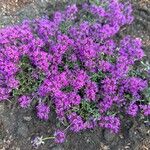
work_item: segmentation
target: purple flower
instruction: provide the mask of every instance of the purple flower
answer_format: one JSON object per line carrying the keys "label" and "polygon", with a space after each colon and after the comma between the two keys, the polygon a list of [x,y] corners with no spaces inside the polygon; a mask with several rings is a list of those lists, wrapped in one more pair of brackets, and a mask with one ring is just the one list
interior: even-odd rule
{"label": "purple flower", "polygon": [[49,106],[43,103],[41,103],[36,106],[37,112],[38,119],[39,118],[44,120],[48,120],[49,118],[50,109]]}
{"label": "purple flower", "polygon": [[12,77],[9,77],[7,80],[7,86],[8,86],[13,89],[15,89],[19,87],[19,81]]}
{"label": "purple flower", "polygon": [[85,72],[82,70],[78,71],[77,71],[74,78],[76,79],[74,80],[72,80],[72,84],[75,89],[77,90],[82,88],[85,84],[87,76],[86,72]]}
{"label": "purple flower", "polygon": [[129,77],[131,78],[127,78],[124,82],[125,82],[124,89],[125,91],[130,92],[136,97],[137,96],[139,91],[142,91],[148,87],[147,81],[140,78],[134,77]]}
{"label": "purple flower", "polygon": [[110,55],[114,54],[114,53],[116,47],[116,43],[112,40],[106,40],[103,45],[98,48],[101,50],[99,51],[108,55]]}
{"label": "purple flower", "polygon": [[86,85],[85,94],[85,98],[91,101],[95,101],[96,99],[96,95],[98,91],[98,88],[95,82],[89,81],[88,81]]}
{"label": "purple flower", "polygon": [[30,54],[30,57],[32,61],[33,61],[36,66],[39,66],[37,67],[45,72],[47,72],[49,68],[50,63],[49,63],[51,60],[51,55],[47,54],[46,52],[38,51],[34,51],[34,52]]}
{"label": "purple flower", "polygon": [[21,96],[18,100],[19,103],[22,108],[26,108],[30,106],[31,100],[32,99],[28,96],[22,95],[24,96]]}
{"label": "purple flower", "polygon": [[150,105],[149,104],[147,105],[140,105],[140,108],[143,112],[145,116],[149,116],[150,114]]}
{"label": "purple flower", "polygon": [[104,17],[106,14],[105,10],[103,10],[105,9],[100,6],[92,5],[90,9],[90,10],[94,15],[98,15],[100,17]]}
{"label": "purple flower", "polygon": [[138,106],[136,104],[132,103],[128,106],[127,110],[127,114],[128,114],[133,117],[135,117],[137,114],[138,110]]}
{"label": "purple flower", "polygon": [[68,94],[69,101],[70,101],[72,105],[79,105],[81,102],[81,97],[76,93],[74,92],[72,92]]}
{"label": "purple flower", "polygon": [[114,78],[105,78],[102,82],[103,86],[102,87],[105,94],[110,94],[108,95],[114,94],[115,94],[115,93],[117,89],[117,80]]}
{"label": "purple flower", "polygon": [[129,72],[130,66],[134,63],[133,60],[129,60],[126,56],[122,56],[122,55],[118,57],[117,60],[116,64],[114,65],[112,71],[111,72],[112,76],[118,79],[125,77],[126,77],[128,72]]}
{"label": "purple flower", "polygon": [[78,9],[76,5],[77,4],[73,4],[73,5],[68,6],[66,12],[65,16],[66,14],[66,19],[71,19],[69,20],[75,19],[75,15],[78,11]]}
{"label": "purple flower", "polygon": [[3,87],[0,87],[0,101],[3,101],[8,99],[9,98],[9,94],[11,90]]}
{"label": "purple flower", "polygon": [[38,94],[41,96],[45,96],[50,93],[48,92],[51,92],[51,88],[50,88],[52,84],[52,83],[49,79],[45,79],[41,85],[39,86],[38,90]]}
{"label": "purple flower", "polygon": [[100,63],[98,68],[104,72],[110,71],[112,66],[111,63],[110,63],[107,61],[101,60],[103,61],[98,62]]}
{"label": "purple flower", "polygon": [[58,143],[63,143],[65,140],[66,136],[64,132],[64,131],[57,130],[57,132],[56,130],[54,134],[55,140],[55,142]]}
{"label": "purple flower", "polygon": [[54,21],[56,24],[60,24],[64,19],[64,15],[60,12],[55,12],[54,15]]}
{"label": "purple flower", "polygon": [[118,117],[110,116],[102,116],[101,118],[100,116],[99,126],[103,128],[110,129],[112,132],[117,133],[119,132],[120,126],[120,121]]}
{"label": "purple flower", "polygon": [[120,48],[119,53],[120,55],[128,57],[129,60],[132,60],[132,58],[134,62],[135,59],[140,60],[143,58],[144,54],[143,50],[141,49],[142,45],[141,40],[139,39],[133,39],[133,38],[129,36],[125,36],[127,37],[123,37],[125,38],[121,40],[120,44]]}
{"label": "purple flower", "polygon": [[91,121],[86,121],[84,124],[84,128],[87,129],[92,129],[96,127],[97,125],[97,121],[93,120],[89,120]]}
{"label": "purple flower", "polygon": [[71,125],[70,130],[75,131],[73,132],[78,132],[84,129],[84,123],[81,117],[75,113],[72,113],[68,115],[68,119]]}
{"label": "purple flower", "polygon": [[107,96],[101,101],[100,102],[100,111],[101,113],[105,112],[111,108],[113,104],[113,98],[111,96]]}

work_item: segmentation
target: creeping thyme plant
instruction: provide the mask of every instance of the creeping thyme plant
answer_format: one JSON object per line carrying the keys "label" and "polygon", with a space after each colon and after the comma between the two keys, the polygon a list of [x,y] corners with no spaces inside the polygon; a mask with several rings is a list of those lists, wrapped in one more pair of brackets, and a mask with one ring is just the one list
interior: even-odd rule
{"label": "creeping thyme plant", "polygon": [[[150,116],[150,90],[149,85],[150,65],[142,59],[145,55],[142,49],[142,44],[140,38],[134,38],[128,35],[119,41],[114,39],[116,35],[123,26],[131,24],[133,20],[131,4],[127,3],[122,3],[117,0],[92,0],[79,6],[75,4],[67,6],[64,11],[58,11],[54,12],[52,19],[45,17],[33,20],[25,20],[22,24],[8,27],[0,30],[0,101],[10,100],[13,99],[18,100],[20,107],[24,108],[35,106],[37,117],[43,120],[50,120],[49,115],[53,107],[59,121],[71,131],[76,133],[87,129],[92,129],[96,127],[109,129],[112,132],[118,133],[121,125],[121,113],[131,117],[135,117],[140,114],[146,117]],[[61,143],[65,141],[66,131],[59,129],[54,133],[54,137],[44,138],[35,138],[34,143],[42,144],[47,139],[53,139],[57,143]],[[137,63],[139,64],[137,68]]]}

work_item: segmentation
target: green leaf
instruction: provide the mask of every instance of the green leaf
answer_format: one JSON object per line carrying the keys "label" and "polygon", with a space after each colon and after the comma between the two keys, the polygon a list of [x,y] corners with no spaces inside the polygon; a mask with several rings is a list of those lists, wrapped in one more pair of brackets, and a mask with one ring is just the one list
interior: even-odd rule
{"label": "green leaf", "polygon": [[[35,70],[38,68],[33,68],[33,67],[30,62],[30,60],[27,56],[23,56],[21,60],[19,65],[21,70],[17,75],[16,78],[19,80],[20,84],[19,88],[14,90],[13,93],[14,96],[17,96],[25,94],[29,94],[37,90],[38,87],[42,82],[44,78],[44,74],[39,70]],[[39,79],[36,79],[32,77],[33,70],[34,71],[36,71],[38,73]]]}
{"label": "green leaf", "polygon": [[89,0],[89,3],[92,4],[96,5],[100,5],[100,0]]}
{"label": "green leaf", "polygon": [[72,91],[73,89],[73,87],[71,86],[67,86],[61,89],[63,92],[67,92],[67,93]]}
{"label": "green leaf", "polygon": [[99,117],[100,116],[98,108],[96,107],[96,103],[88,101],[89,100],[83,100],[81,103],[80,107],[72,110],[75,111],[77,113],[86,120],[89,120],[91,116],[92,117],[95,118],[95,119]]}
{"label": "green leaf", "polygon": [[66,34],[71,26],[72,26],[72,22],[70,21],[65,21],[60,24],[60,29],[62,33]]}

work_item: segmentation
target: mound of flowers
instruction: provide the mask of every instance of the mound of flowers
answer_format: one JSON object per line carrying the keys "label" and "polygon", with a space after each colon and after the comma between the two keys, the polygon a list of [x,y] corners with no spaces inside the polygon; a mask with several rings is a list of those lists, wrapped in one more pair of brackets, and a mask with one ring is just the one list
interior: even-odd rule
{"label": "mound of flowers", "polygon": [[[76,132],[97,127],[104,128],[116,133],[119,132],[121,124],[121,115],[125,114],[132,117],[136,117],[140,113],[148,117],[150,113],[150,98],[147,93],[149,83],[148,76],[148,70],[142,69],[139,71],[135,64],[136,62],[141,63],[144,56],[141,40],[137,38],[133,38],[128,35],[119,41],[115,38],[121,27],[132,23],[133,19],[131,5],[127,3],[121,3],[116,0],[102,0],[97,2],[92,1],[78,6],[74,5],[70,5],[63,11],[56,11],[51,19],[45,17],[33,20],[26,20],[21,24],[5,28],[0,30],[0,101],[13,100],[18,100],[19,105],[23,108],[31,107],[35,106],[37,117],[43,120],[50,120],[49,115],[54,108],[57,117],[60,122],[67,125],[69,130]],[[55,143],[64,143],[65,135],[64,131],[59,130],[54,133]]]}

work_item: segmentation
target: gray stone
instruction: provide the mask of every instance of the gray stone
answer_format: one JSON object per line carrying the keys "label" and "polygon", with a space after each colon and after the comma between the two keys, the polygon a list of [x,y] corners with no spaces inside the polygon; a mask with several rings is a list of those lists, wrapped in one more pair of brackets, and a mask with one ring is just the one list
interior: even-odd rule
{"label": "gray stone", "polygon": [[6,25],[11,24],[11,17],[7,16],[1,16],[0,19],[0,27],[2,27]]}
{"label": "gray stone", "polygon": [[30,116],[24,116],[23,118],[24,120],[29,122],[30,120],[31,122],[32,117]]}
{"label": "gray stone", "polygon": [[46,8],[49,1],[50,0],[36,0],[35,3],[37,6],[44,8]]}
{"label": "gray stone", "polygon": [[19,11],[15,14],[20,18],[21,22],[22,20],[30,18],[30,19],[35,18],[38,16],[39,16],[39,12],[37,8],[37,6],[32,3],[33,4],[31,4],[26,7],[22,9],[20,10],[22,11]]}
{"label": "gray stone", "polygon": [[52,150],[63,150],[65,149],[61,146],[55,146],[57,147],[53,147]]}
{"label": "gray stone", "polygon": [[141,138],[140,134],[137,132],[139,131],[137,131],[133,128],[132,127],[129,131],[129,138],[135,142],[139,141]]}
{"label": "gray stone", "polygon": [[4,144],[3,143],[3,141],[0,137],[0,145]]}
{"label": "gray stone", "polygon": [[20,135],[25,138],[28,136],[28,127],[24,124],[21,122],[18,124],[18,130],[17,131],[18,135]]}
{"label": "gray stone", "polygon": [[3,116],[2,114],[2,122],[5,130],[6,128],[7,132],[10,132],[8,133],[13,134],[15,132],[15,128],[17,125],[16,119],[15,116],[12,115],[11,117],[9,116],[10,117],[6,116]]}
{"label": "gray stone", "polygon": [[148,130],[144,124],[141,124],[139,128],[138,127],[138,131],[142,134],[140,135],[145,136],[147,134]]}
{"label": "gray stone", "polygon": [[109,130],[105,130],[104,133],[104,137],[107,142],[111,142],[115,139],[116,135],[115,133],[111,133]]}
{"label": "gray stone", "polygon": [[4,103],[0,103],[0,116],[3,114],[4,110]]}

